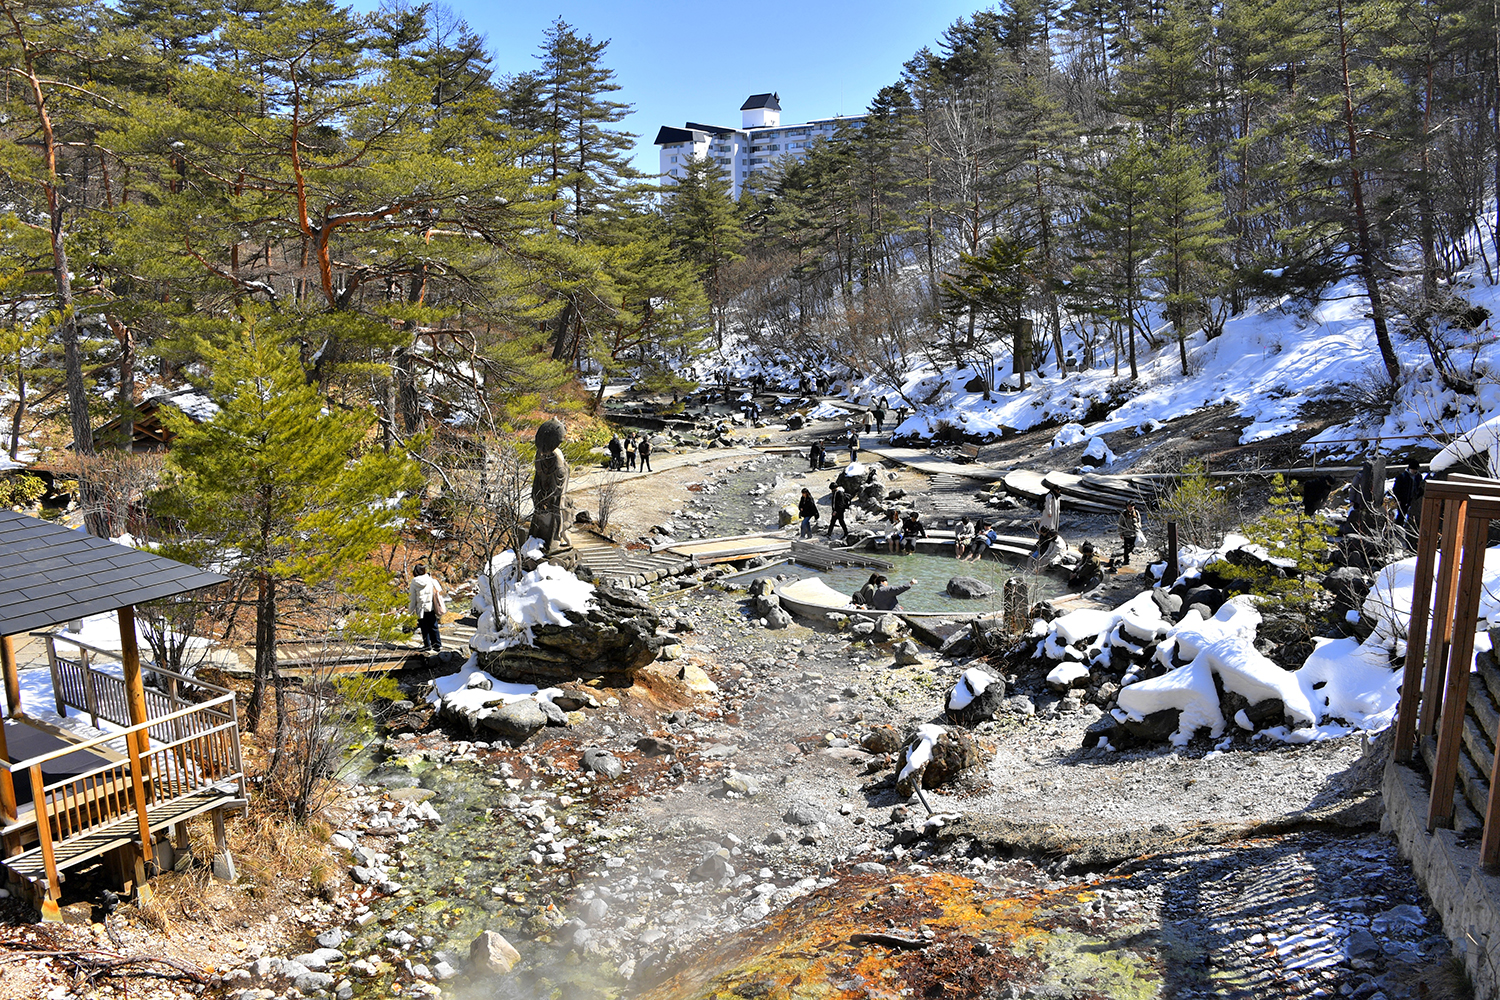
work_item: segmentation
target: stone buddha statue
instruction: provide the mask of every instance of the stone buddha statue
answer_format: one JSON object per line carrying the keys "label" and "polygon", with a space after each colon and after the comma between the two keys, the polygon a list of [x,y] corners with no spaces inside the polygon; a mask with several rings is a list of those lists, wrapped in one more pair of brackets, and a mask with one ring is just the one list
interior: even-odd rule
{"label": "stone buddha statue", "polygon": [[566,540],[567,522],[564,510],[566,493],[570,472],[568,464],[561,449],[565,436],[565,426],[558,418],[552,418],[540,425],[535,433],[535,460],[532,493],[533,512],[528,537],[542,539],[548,554],[569,546]]}

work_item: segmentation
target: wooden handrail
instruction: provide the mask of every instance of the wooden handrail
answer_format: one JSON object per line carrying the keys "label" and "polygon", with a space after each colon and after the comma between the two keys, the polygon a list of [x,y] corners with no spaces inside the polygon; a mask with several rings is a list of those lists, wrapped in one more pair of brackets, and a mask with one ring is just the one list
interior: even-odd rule
{"label": "wooden handrail", "polygon": [[[59,631],[40,631],[29,634],[41,638],[48,638],[70,644],[98,655],[103,655],[116,660],[121,658],[120,652],[91,644],[75,637],[68,633]],[[179,673],[157,666],[146,667],[151,673],[223,693],[229,693],[230,689],[201,679]]]}
{"label": "wooden handrail", "polygon": [[[232,704],[236,697],[231,693],[207,702],[199,703],[155,719],[83,742],[68,745],[60,749],[19,762],[12,763],[0,760],[0,770],[13,772],[41,764],[68,754],[117,741],[130,735],[202,711],[206,711],[223,704]],[[223,725],[238,727],[231,714]]]}

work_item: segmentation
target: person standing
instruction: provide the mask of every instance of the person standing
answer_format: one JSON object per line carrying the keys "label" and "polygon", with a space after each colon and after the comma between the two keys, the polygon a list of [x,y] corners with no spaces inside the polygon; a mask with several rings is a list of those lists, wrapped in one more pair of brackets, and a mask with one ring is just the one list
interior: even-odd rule
{"label": "person standing", "polygon": [[887,410],[885,399],[882,397],[877,403],[873,413],[875,424],[875,429],[877,434],[883,433],[883,425]]}
{"label": "person standing", "polygon": [[612,471],[617,471],[623,467],[623,446],[618,434],[613,434],[608,444],[608,448],[610,455],[609,469]]}
{"label": "person standing", "polygon": [[1119,516],[1117,526],[1122,541],[1123,551],[1122,565],[1129,565],[1132,554],[1142,529],[1141,517],[1138,510],[1133,503],[1128,503]]}
{"label": "person standing", "polygon": [[446,610],[443,596],[444,590],[440,582],[428,574],[425,564],[419,563],[413,567],[413,578],[409,586],[409,611],[416,617],[422,641],[422,651],[440,652],[442,646],[439,622]]}
{"label": "person standing", "polygon": [[800,538],[808,538],[814,535],[813,523],[820,519],[820,513],[809,489],[803,487],[798,504],[798,514],[801,519]]}
{"label": "person standing", "polygon": [[633,432],[628,434],[624,442],[624,455],[627,471],[634,471],[636,468],[636,439]]}
{"label": "person standing", "polygon": [[1049,490],[1043,501],[1041,518],[1038,527],[1050,529],[1054,534],[1060,532],[1060,494],[1055,490]]}
{"label": "person standing", "polygon": [[859,443],[858,431],[853,427],[848,430],[847,441],[850,459],[850,464],[856,463],[858,459]]}
{"label": "person standing", "polygon": [[874,418],[871,410],[865,410],[862,419],[864,432],[867,434],[874,430]]}
{"label": "person standing", "polygon": [[637,442],[637,454],[639,459],[640,471],[644,472],[648,472],[652,471],[649,460],[651,452],[650,435],[643,433],[639,438]]}
{"label": "person standing", "polygon": [[1409,459],[1405,470],[1397,476],[1392,488],[1392,492],[1398,507],[1396,523],[1402,526],[1416,525],[1418,506],[1425,492],[1425,485],[1421,474],[1419,461],[1414,457]]}
{"label": "person standing", "polygon": [[827,535],[831,539],[835,526],[843,527],[843,538],[847,539],[849,531],[845,518],[846,513],[851,501],[849,493],[836,481],[832,486],[832,513]]}
{"label": "person standing", "polygon": [[810,465],[810,471],[816,471],[822,468],[823,460],[823,444],[819,441],[815,441],[811,446],[808,457]]}

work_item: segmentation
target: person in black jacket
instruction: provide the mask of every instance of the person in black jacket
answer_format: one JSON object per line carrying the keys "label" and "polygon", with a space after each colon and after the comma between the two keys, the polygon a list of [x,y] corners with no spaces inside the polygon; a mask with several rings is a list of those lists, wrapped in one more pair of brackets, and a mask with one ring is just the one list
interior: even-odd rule
{"label": "person in black jacket", "polygon": [[878,573],[872,573],[866,583],[853,596],[850,602],[859,607],[871,607],[876,591],[886,582],[886,577]]}
{"label": "person in black jacket", "polygon": [[800,537],[807,538],[814,536],[813,523],[820,519],[820,513],[810,492],[807,488],[803,488],[799,499],[798,514],[801,519]]}
{"label": "person in black jacket", "polygon": [[637,453],[640,465],[640,471],[644,472],[648,472],[652,471],[649,459],[651,452],[651,446],[649,434],[642,434],[638,440],[637,447]]}
{"label": "person in black jacket", "polygon": [[621,441],[617,434],[612,436],[608,444],[608,448],[610,455],[609,470],[616,471],[623,467],[623,447]]}
{"label": "person in black jacket", "polygon": [[1415,525],[1419,511],[1419,504],[1425,491],[1425,484],[1421,474],[1419,461],[1414,457],[1408,460],[1406,469],[1397,476],[1392,488],[1392,493],[1397,503],[1398,509],[1396,523],[1403,526]]}
{"label": "person in black jacket", "polygon": [[917,579],[912,579],[905,585],[898,587],[894,587],[888,584],[885,577],[881,577],[881,581],[871,600],[871,607],[878,611],[893,611],[899,609],[899,597],[917,583]]}
{"label": "person in black jacket", "polygon": [[851,503],[849,492],[836,482],[830,484],[832,491],[832,513],[827,534],[831,539],[835,526],[843,527],[844,536],[846,540],[850,532],[845,519],[845,514]]}
{"label": "person in black jacket", "polygon": [[925,526],[921,521],[919,512],[911,510],[902,518],[902,552],[911,553],[915,551],[915,540],[919,537],[927,537]]}

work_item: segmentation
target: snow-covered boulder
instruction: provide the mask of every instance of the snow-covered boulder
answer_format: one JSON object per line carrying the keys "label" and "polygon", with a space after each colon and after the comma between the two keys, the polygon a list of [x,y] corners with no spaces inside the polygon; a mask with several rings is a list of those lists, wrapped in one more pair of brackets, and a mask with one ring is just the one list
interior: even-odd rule
{"label": "snow-covered boulder", "polygon": [[905,796],[913,794],[916,788],[931,789],[949,783],[963,771],[980,763],[980,754],[973,740],[964,731],[931,724],[923,724],[908,741],[904,748],[896,786],[898,794]]}
{"label": "snow-covered boulder", "polygon": [[[642,592],[582,581],[567,570],[545,562],[528,571],[509,550],[494,558],[475,586],[475,608],[479,615],[478,629],[471,643],[478,666],[498,679],[544,680],[552,683],[608,677],[628,683],[633,672],[652,662],[671,637],[657,634],[662,620]],[[522,559],[535,558],[523,548]]]}
{"label": "snow-covered boulder", "polygon": [[1101,437],[1095,437],[1090,440],[1081,457],[1081,461],[1087,465],[1098,466],[1107,465],[1115,461],[1116,457]]}
{"label": "snow-covered boulder", "polygon": [[970,668],[965,670],[951,691],[945,706],[946,717],[957,724],[969,726],[992,719],[1004,709],[1006,697],[1006,685],[1004,681],[979,668]]}

